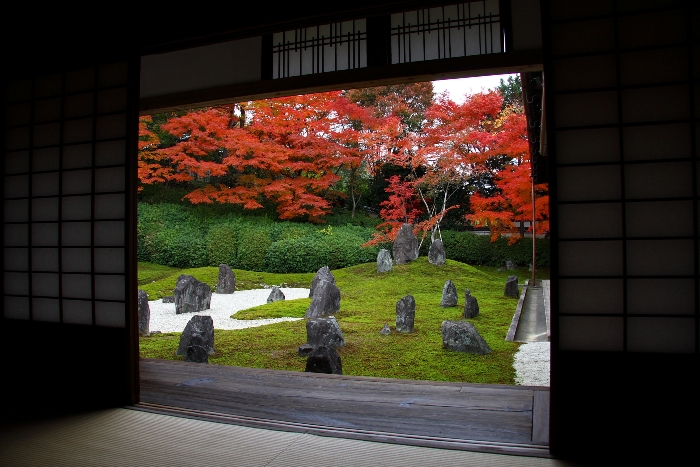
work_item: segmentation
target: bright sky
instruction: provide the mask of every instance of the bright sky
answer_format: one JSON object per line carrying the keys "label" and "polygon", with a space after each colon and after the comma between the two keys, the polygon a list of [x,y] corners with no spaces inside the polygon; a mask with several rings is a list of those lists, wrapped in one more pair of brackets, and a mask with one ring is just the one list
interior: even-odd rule
{"label": "bright sky", "polygon": [[464,78],[445,80],[433,81],[434,91],[437,94],[445,90],[448,91],[451,99],[456,102],[461,103],[465,94],[472,94],[480,92],[483,90],[494,89],[500,84],[501,77],[506,83],[509,76],[517,76],[517,74],[506,74],[504,75],[496,75],[468,78]]}

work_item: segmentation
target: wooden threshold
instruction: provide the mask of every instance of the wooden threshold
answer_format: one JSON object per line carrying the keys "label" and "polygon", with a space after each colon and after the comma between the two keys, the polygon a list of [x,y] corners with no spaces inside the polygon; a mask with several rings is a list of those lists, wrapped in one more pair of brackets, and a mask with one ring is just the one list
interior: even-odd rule
{"label": "wooden threshold", "polygon": [[361,377],[246,368],[153,359],[140,359],[141,386],[140,401],[132,409],[210,421],[277,430],[408,445],[538,457],[551,457],[548,446],[549,388],[539,387],[471,384]]}

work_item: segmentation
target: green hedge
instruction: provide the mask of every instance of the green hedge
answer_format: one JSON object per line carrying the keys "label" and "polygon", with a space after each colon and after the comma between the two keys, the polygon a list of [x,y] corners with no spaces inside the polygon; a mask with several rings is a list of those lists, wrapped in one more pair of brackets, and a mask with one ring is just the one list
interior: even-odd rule
{"label": "green hedge", "polygon": [[[261,216],[240,216],[234,213],[217,213],[213,210],[172,204],[148,204],[140,203],[137,234],[138,242],[137,252],[139,261],[184,268],[218,265],[224,263],[235,269],[279,273],[312,272],[324,266],[334,269],[375,261],[380,247],[391,251],[392,245],[378,245],[367,249],[360,246],[372,238],[373,226],[347,224],[343,225],[317,225],[293,222],[276,222]],[[448,259],[476,265],[503,266],[506,260],[510,259],[520,266],[530,265],[532,256],[532,239],[520,239],[512,245],[507,245],[507,237],[491,243],[489,235],[479,235],[469,232],[443,231],[442,236]],[[549,267],[549,240],[537,239],[537,267]],[[427,236],[421,247],[420,256],[427,256],[431,240]]]}
{"label": "green hedge", "polygon": [[[506,260],[510,259],[520,266],[528,266],[532,261],[532,238],[520,238],[512,245],[508,245],[508,239],[504,236],[491,243],[489,235],[480,235],[468,232],[443,231],[442,236],[447,258],[473,265],[504,266]],[[536,257],[537,267],[550,267],[549,239],[536,239]]]}
{"label": "green hedge", "polygon": [[209,230],[206,237],[206,246],[209,266],[219,266],[219,264],[226,264],[233,268],[239,269],[238,258],[238,248],[242,227],[241,222],[227,222],[227,223],[212,226]]}

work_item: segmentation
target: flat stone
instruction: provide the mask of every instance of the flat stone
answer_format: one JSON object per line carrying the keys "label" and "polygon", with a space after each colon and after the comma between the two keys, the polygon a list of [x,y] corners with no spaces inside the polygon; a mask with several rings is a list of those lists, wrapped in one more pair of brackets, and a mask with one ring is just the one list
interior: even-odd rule
{"label": "flat stone", "polygon": [[380,331],[379,332],[380,335],[389,335],[391,334],[391,330],[388,324],[384,324],[384,325]]}
{"label": "flat stone", "polygon": [[393,266],[393,262],[391,254],[388,250],[384,249],[380,249],[377,256],[377,273],[382,273],[386,272],[391,271]]}
{"label": "flat stone", "polygon": [[445,249],[443,243],[441,239],[437,239],[431,243],[428,254],[428,260],[431,264],[439,266],[444,265],[446,261],[446,254]]}
{"label": "flat stone", "polygon": [[413,332],[414,328],[415,313],[416,305],[414,297],[412,295],[408,294],[396,303],[396,332],[410,333]]}
{"label": "flat stone", "polygon": [[443,348],[455,351],[482,355],[490,353],[491,349],[483,338],[478,332],[472,323],[465,321],[443,321],[441,327]]}
{"label": "flat stone", "polygon": [[457,305],[458,301],[458,296],[456,287],[452,280],[447,280],[443,288],[442,295],[442,299],[440,305],[442,307],[453,307]]}
{"label": "flat stone", "polygon": [[303,357],[307,356],[311,353],[314,348],[315,347],[309,344],[304,344],[299,347],[297,351],[299,356]]}
{"label": "flat stone", "polygon": [[219,266],[218,283],[217,281],[216,293],[221,294],[229,294],[234,293],[236,285],[236,281],[235,274],[230,267],[226,264],[220,264]]}

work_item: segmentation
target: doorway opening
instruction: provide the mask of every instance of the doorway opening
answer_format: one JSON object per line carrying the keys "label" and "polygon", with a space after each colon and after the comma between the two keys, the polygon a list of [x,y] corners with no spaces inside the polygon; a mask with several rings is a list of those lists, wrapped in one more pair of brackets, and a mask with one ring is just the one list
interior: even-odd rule
{"label": "doorway opening", "polygon": [[[205,361],[228,366],[304,374],[309,357],[302,352],[308,338],[304,320],[313,300],[308,294],[316,271],[327,265],[341,293],[340,309],[332,314],[341,331],[342,343],[335,348],[343,369],[335,374],[373,379],[463,383],[474,385],[515,385],[513,357],[519,345],[505,340],[517,302],[502,293],[506,278],[515,272],[505,262],[514,263],[524,281],[531,273],[548,280],[548,254],[540,255],[541,267],[531,268],[533,242],[520,227],[531,211],[523,186],[531,184],[527,124],[519,74],[503,76],[499,86],[449,94],[435,91],[447,82],[426,82],[325,92],[233,104],[142,117],[139,208],[139,288],[148,293],[151,307],[178,319],[171,329],[156,322],[141,339],[141,358],[164,360],[186,360],[186,355],[176,355],[189,314],[176,314],[176,303],[168,303],[180,275],[189,273],[213,289],[210,308],[195,314],[211,316],[217,307],[228,310],[213,319],[213,352],[206,355]],[[490,345],[483,355],[449,351],[442,346],[441,322],[468,321],[464,314],[467,295],[475,297],[482,312],[471,319]],[[391,251],[396,234],[403,223],[411,224],[418,246],[418,259],[379,273],[376,261],[381,250]],[[414,328],[407,333],[397,329],[397,302],[410,295],[416,304]],[[218,294],[220,264],[230,267],[237,281],[234,293]],[[444,245],[446,260],[437,265],[430,259],[430,248],[438,240]],[[457,288],[454,306],[442,304],[448,282]],[[192,386],[209,385],[208,376],[178,383]],[[523,258],[487,255],[500,247]],[[537,249],[547,247],[544,229],[536,234]],[[284,300],[268,302],[274,288],[281,290]],[[221,329],[217,321],[233,322],[231,329]],[[258,302],[243,306],[253,291]],[[503,192],[515,194],[506,207]],[[546,207],[537,223],[546,220]],[[467,80],[450,80],[465,85]]]}
{"label": "doorway opening", "polygon": [[[152,315],[148,333],[158,333],[142,339],[142,356],[161,358],[185,357],[175,336],[162,335],[182,332],[191,315],[180,310],[171,297],[180,274],[189,274],[206,283],[214,293],[198,314],[215,314],[214,330],[237,330],[236,337],[218,339],[234,347],[210,350],[212,363],[304,371],[305,356],[299,348],[307,342],[302,323],[312,300],[309,293],[314,274],[324,266],[341,277],[343,301],[337,309],[322,312],[336,317],[352,338],[339,340],[338,349],[347,374],[512,385],[512,375],[505,364],[515,351],[503,342],[518,302],[503,296],[503,283],[519,267],[522,283],[537,272],[548,280],[546,184],[538,184],[536,210],[541,268],[532,266],[532,243],[523,225],[533,213],[526,114],[519,74],[490,77],[491,86],[478,88],[474,79],[428,82],[310,94],[141,117],[138,245],[141,290],[148,293]],[[434,343],[442,321],[465,319],[464,300],[481,301],[481,316],[471,316],[494,348],[490,365],[496,372],[463,373],[460,367],[472,366]],[[377,258],[381,249],[389,252],[403,223],[411,224],[420,261],[378,273]],[[396,335],[396,303],[408,294],[416,301],[415,329]],[[234,284],[229,291],[218,290],[220,264],[232,269]],[[437,239],[445,251],[438,265],[430,257],[430,248]],[[279,287],[285,302],[266,304],[273,287]],[[266,332],[251,328],[283,322],[279,330]],[[398,346],[386,356],[363,349]],[[371,300],[355,298],[372,288]],[[411,363],[404,355],[426,355]],[[435,277],[419,288],[420,277]],[[389,336],[377,337],[384,324]],[[456,263],[476,269],[461,271]],[[374,335],[359,340],[357,334]],[[448,281],[455,290],[444,290]]]}

